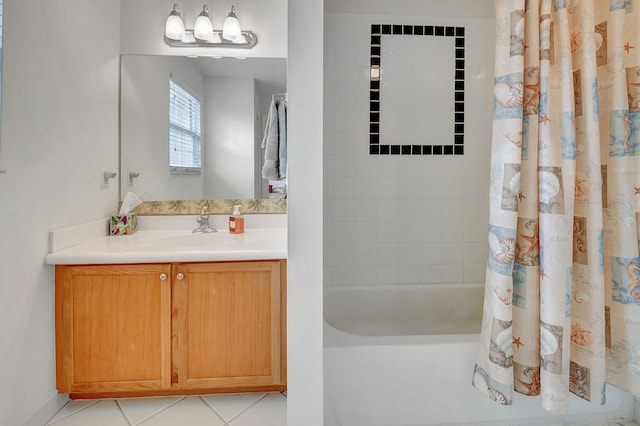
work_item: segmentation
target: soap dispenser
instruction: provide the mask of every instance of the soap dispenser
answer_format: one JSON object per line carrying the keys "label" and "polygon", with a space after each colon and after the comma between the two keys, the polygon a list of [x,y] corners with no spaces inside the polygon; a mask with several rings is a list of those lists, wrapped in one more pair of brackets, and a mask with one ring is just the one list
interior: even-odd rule
{"label": "soap dispenser", "polygon": [[244,232],[244,217],[240,215],[240,205],[234,205],[234,209],[232,214],[229,218],[229,233],[234,234],[239,234]]}

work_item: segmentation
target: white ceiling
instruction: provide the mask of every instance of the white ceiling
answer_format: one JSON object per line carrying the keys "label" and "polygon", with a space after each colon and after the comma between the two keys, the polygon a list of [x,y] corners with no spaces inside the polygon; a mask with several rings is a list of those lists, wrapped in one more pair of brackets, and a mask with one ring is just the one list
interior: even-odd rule
{"label": "white ceiling", "polygon": [[206,77],[235,78],[255,78],[260,90],[266,93],[285,93],[287,86],[286,80],[287,76],[287,61],[283,58],[253,58],[239,59],[228,57],[221,58],[201,57],[191,59],[196,64],[196,68]]}

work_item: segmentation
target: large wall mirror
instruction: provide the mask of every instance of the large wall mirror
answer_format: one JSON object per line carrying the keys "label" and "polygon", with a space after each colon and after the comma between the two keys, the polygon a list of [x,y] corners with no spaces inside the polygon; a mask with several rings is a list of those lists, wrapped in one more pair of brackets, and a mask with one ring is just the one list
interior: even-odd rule
{"label": "large wall mirror", "polygon": [[[286,93],[286,58],[224,58],[139,55],[121,55],[121,125],[120,191],[121,201],[128,192],[133,192],[147,202],[164,202],[180,200],[200,200],[233,199],[258,200],[278,197],[268,191],[285,184],[283,180],[271,181],[263,179],[261,173],[264,157],[261,143],[271,102]],[[169,162],[177,148],[169,146],[171,128],[170,111],[174,111],[170,98],[179,105],[188,104],[187,113],[193,118],[199,112],[199,148],[195,150],[186,149],[186,163],[194,160],[193,167],[177,167]],[[187,93],[176,101],[175,86]],[[188,134],[186,138],[191,143],[196,136]],[[200,109],[197,113],[190,109],[194,104]]]}

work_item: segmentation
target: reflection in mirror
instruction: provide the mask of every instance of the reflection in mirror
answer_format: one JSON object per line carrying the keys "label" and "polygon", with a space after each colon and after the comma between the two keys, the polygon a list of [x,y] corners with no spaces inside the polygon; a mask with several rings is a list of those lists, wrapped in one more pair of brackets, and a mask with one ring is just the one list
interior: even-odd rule
{"label": "reflection in mirror", "polygon": [[[270,105],[275,95],[286,94],[286,59],[276,58],[191,58],[171,56],[123,55],[121,59],[121,146],[120,177],[121,199],[129,192],[134,192],[145,201],[154,201],[196,199],[256,199],[269,198],[268,188],[284,184],[262,179],[261,171],[264,159],[264,150],[260,147]],[[169,164],[169,135],[170,81],[178,85],[201,103],[201,173],[172,173]]]}

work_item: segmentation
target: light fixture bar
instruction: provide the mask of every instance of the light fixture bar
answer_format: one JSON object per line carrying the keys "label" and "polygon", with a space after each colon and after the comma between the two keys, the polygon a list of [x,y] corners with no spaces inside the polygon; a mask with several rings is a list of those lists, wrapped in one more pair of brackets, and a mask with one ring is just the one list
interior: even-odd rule
{"label": "light fixture bar", "polygon": [[165,35],[164,40],[167,45],[171,47],[182,47],[186,48],[201,47],[214,47],[223,48],[246,49],[252,49],[257,43],[257,36],[251,31],[241,31],[241,33],[244,38],[245,42],[236,42],[227,40],[222,37],[222,30],[213,30],[213,34],[217,41],[208,41],[200,40],[195,38],[193,29],[185,29],[185,36],[182,41],[170,39]]}

